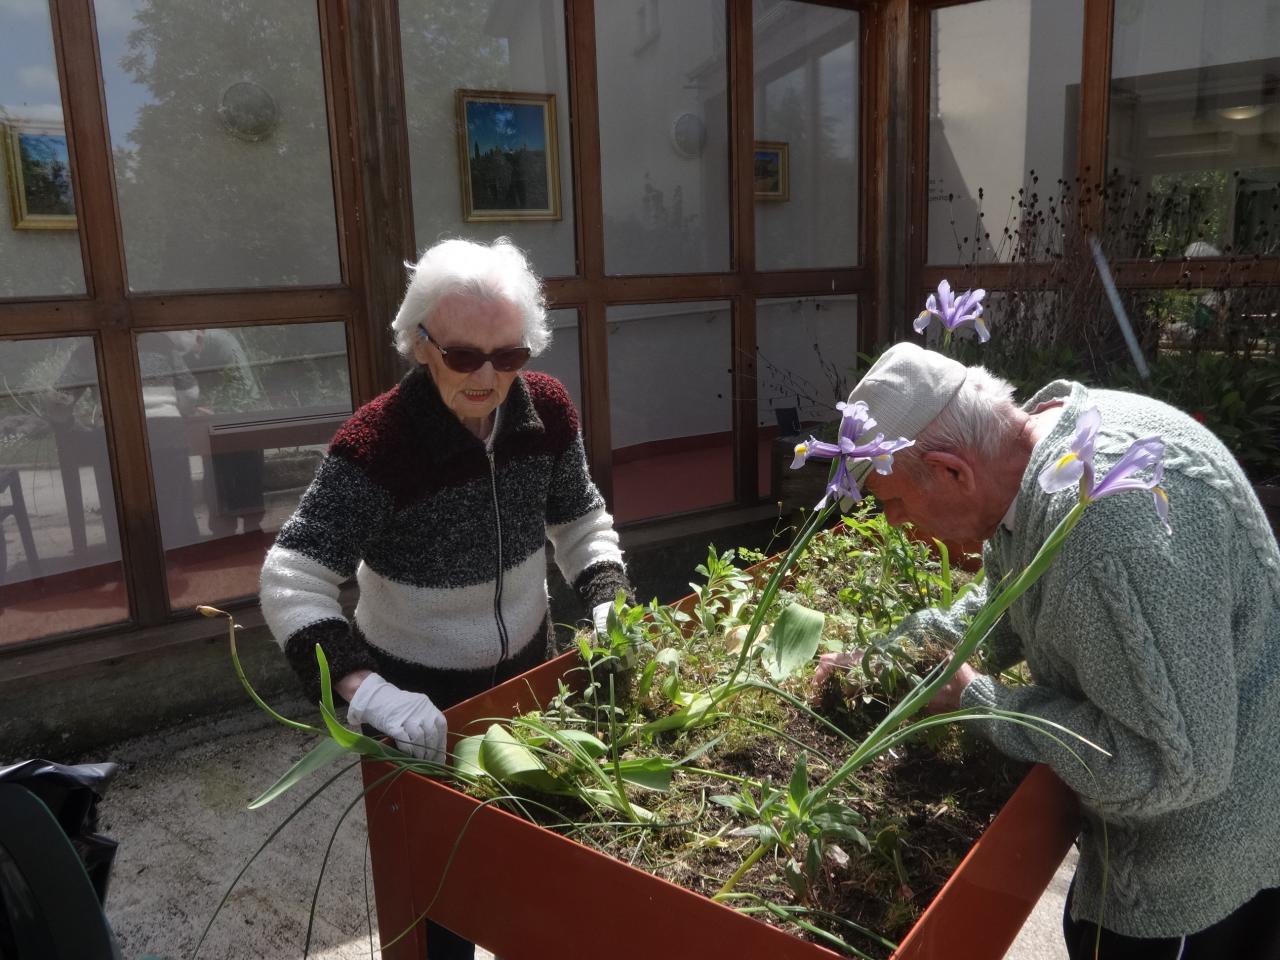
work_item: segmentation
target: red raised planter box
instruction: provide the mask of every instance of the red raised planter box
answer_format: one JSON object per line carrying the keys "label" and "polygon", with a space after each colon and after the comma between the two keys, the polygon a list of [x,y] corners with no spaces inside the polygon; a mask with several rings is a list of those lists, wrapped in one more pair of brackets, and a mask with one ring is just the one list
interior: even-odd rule
{"label": "red raised planter box", "polygon": [[[366,802],[379,929],[384,945],[403,932],[429,907],[430,917],[508,960],[588,956],[624,960],[650,960],[654,957],[832,959],[835,953],[493,807],[487,807],[447,785],[413,773],[401,773],[369,793]],[[1077,800],[1049,768],[1036,766],[973,847],[894,954],[895,960],[999,960],[1005,953],[1077,835]],[[557,693],[557,681],[579,661],[573,651],[446,711],[452,734],[482,733],[489,718],[509,717],[546,703]],[[382,953],[389,960],[419,960],[426,953],[420,924]],[[366,786],[394,770],[389,763],[365,762]]]}

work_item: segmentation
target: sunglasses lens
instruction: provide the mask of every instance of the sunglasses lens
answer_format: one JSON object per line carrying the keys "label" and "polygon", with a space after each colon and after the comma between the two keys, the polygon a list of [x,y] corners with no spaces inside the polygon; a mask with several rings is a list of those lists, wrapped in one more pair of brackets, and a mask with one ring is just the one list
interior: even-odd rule
{"label": "sunglasses lens", "polygon": [[531,351],[526,347],[520,347],[497,352],[492,357],[492,362],[495,370],[502,372],[510,372],[518,370],[528,361]]}
{"label": "sunglasses lens", "polygon": [[462,373],[470,373],[479,369],[486,361],[486,355],[480,351],[462,348],[450,348],[443,355],[444,362],[452,370]]}

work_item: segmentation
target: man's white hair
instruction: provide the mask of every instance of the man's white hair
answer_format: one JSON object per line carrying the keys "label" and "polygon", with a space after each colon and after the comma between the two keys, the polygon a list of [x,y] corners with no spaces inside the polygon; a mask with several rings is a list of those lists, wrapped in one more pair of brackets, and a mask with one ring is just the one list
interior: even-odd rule
{"label": "man's white hair", "polygon": [[545,350],[551,337],[540,280],[533,271],[524,253],[503,236],[489,245],[455,238],[440,242],[426,250],[416,264],[406,264],[411,272],[408,288],[391,326],[397,351],[407,358],[412,357],[417,325],[426,324],[444,298],[456,294],[491,302],[506,301],[516,306],[523,319],[523,341],[536,356]]}
{"label": "man's white hair", "polygon": [[915,437],[915,445],[895,455],[895,467],[900,463],[916,480],[926,475],[921,458],[927,453],[941,451],[948,452],[969,451],[982,460],[994,460],[1000,457],[1022,429],[1019,409],[1013,401],[1014,386],[980,366],[970,366],[967,371],[964,382],[942,411]]}

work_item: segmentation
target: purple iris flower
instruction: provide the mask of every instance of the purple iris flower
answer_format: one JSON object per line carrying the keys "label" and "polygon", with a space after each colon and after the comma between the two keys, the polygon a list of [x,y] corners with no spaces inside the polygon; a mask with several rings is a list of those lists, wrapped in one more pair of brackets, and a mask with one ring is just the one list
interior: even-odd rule
{"label": "purple iris flower", "polygon": [[[1054,493],[1078,485],[1081,499],[1085,504],[1106,496],[1132,490],[1147,490],[1152,492],[1156,512],[1168,532],[1172,532],[1168,520],[1168,495],[1159,485],[1163,477],[1164,466],[1161,461],[1165,446],[1158,435],[1136,440],[1103,478],[1095,482],[1094,468],[1095,442],[1101,419],[1098,409],[1092,406],[1082,414],[1077,422],[1077,430],[1067,453],[1057,459],[1041,472],[1038,479],[1046,493]],[[1152,470],[1150,478],[1141,478],[1134,475],[1149,468]]]}
{"label": "purple iris flower", "polygon": [[922,335],[935,317],[941,321],[948,334],[967,323],[972,323],[977,333],[980,342],[985,343],[990,339],[990,332],[982,317],[983,307],[981,303],[987,292],[983,289],[968,290],[957,297],[953,295],[949,282],[945,279],[939,284],[936,295],[930,293],[925,308],[914,320],[913,329]]}
{"label": "purple iris flower", "polygon": [[877,472],[886,475],[892,473],[893,454],[915,442],[904,438],[886,441],[882,433],[878,433],[868,442],[858,445],[857,438],[869,432],[876,424],[863,400],[852,403],[837,403],[842,416],[837,443],[824,442],[812,437],[796,446],[791,469],[797,469],[809,460],[837,460],[836,469],[827,486],[825,495],[816,508],[821,509],[836,499],[846,511],[852,503],[861,499],[862,495],[852,471],[856,461],[868,461]]}

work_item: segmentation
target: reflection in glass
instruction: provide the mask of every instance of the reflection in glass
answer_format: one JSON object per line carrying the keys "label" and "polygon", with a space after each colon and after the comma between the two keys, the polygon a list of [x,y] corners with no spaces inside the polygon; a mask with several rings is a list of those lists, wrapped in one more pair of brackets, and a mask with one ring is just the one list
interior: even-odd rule
{"label": "reflection in glass", "polygon": [[1228,6],[1204,0],[1181,0],[1157,5],[1117,5],[1115,16],[1108,157],[1111,222],[1125,256],[1174,258],[1239,254],[1275,255],[1280,248],[1280,105],[1275,80],[1280,71],[1280,6],[1269,0],[1240,0]]}
{"label": "reflection in glass", "polygon": [[78,295],[85,292],[78,233],[74,218],[74,195],[49,10],[47,3],[0,4],[0,169],[0,176],[8,181],[0,193],[0,299]]}
{"label": "reflection in glass", "polygon": [[[795,445],[788,437],[822,431],[822,426],[839,418],[834,404],[845,400],[857,379],[857,297],[850,296],[761,300],[757,306],[757,411],[761,434],[761,463],[768,463],[775,438],[782,438],[783,455]],[[761,495],[768,496],[773,487],[775,470],[761,471]],[[787,462],[778,465],[785,469],[790,456],[783,456]]]}
{"label": "reflection in glass", "polygon": [[790,166],[787,200],[758,199],[755,207],[757,267],[762,270],[848,266],[857,263],[858,205],[858,114],[859,13],[799,2],[758,0],[754,30],[756,140],[787,143]]}
{"label": "reflection in glass", "polygon": [[150,456],[172,608],[255,594],[261,562],[280,525],[292,514],[331,437],[352,410],[344,325],[335,323],[197,329],[138,334],[137,345]]}
{"label": "reflection in glass", "polygon": [[100,402],[94,344],[88,337],[0,342],[0,645],[123,621],[128,614],[110,465]]}
{"label": "reflection in glass", "polygon": [[265,0],[249,4],[228,0],[172,5],[153,0],[100,0],[95,5],[109,123],[130,287],[142,291],[333,284],[340,280],[327,116],[316,4],[305,0]]}
{"label": "reflection in glass", "polygon": [[548,311],[548,318],[552,333],[551,345],[540,355],[531,359],[527,369],[548,373],[563,384],[578,411],[582,413],[579,334],[578,330],[579,314],[577,309],[560,309]]}
{"label": "reflection in glass", "polygon": [[933,10],[929,150],[928,263],[957,263],[1051,259],[1060,244],[1056,218],[1065,194],[1069,204],[1080,192],[1076,180],[1077,132],[1083,21],[1083,0],[986,0]]}
{"label": "reflection in glass", "polygon": [[[572,174],[563,0],[402,0],[399,6],[415,232],[419,250],[447,237],[463,234],[469,239],[485,242],[505,235],[529,254],[535,270],[545,277],[575,274]],[[562,219],[555,221],[525,222],[464,222],[454,90],[458,89],[554,94],[556,98]]]}
{"label": "reflection in glass", "polygon": [[689,273],[723,271],[729,266],[729,200],[727,122],[727,85],[725,4],[716,0],[646,0],[638,15],[634,4],[609,3],[595,5],[606,270],[611,274]]}
{"label": "reflection in glass", "polygon": [[722,301],[609,307],[607,312],[610,404],[615,516],[622,522],[713,506],[733,500],[731,374],[731,309]]}

